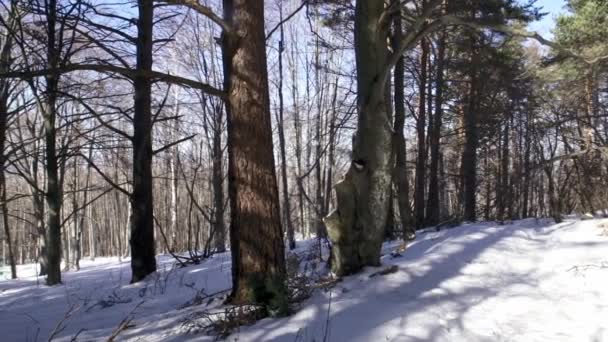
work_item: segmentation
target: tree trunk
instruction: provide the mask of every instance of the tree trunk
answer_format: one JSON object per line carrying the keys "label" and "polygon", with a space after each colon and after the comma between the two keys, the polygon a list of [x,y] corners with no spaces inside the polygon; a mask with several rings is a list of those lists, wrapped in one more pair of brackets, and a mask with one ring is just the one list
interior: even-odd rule
{"label": "tree trunk", "polygon": [[327,238],[327,231],[322,218],[328,214],[324,211],[323,186],[322,176],[323,174],[322,169],[323,147],[322,149],[323,139],[322,125],[323,117],[323,105],[325,90],[325,85],[323,80],[321,80],[320,44],[319,37],[315,35],[315,54],[314,58],[315,72],[316,106],[314,147],[315,151],[314,160],[314,172],[315,180],[314,184],[315,198],[313,215],[314,214],[315,231],[320,244],[322,238]]}
{"label": "tree trunk", "polygon": [[429,51],[428,43],[424,38],[421,43],[420,69],[419,92],[419,106],[417,122],[417,129],[418,147],[416,165],[415,187],[414,196],[415,212],[416,228],[422,228],[425,223],[425,192],[426,148],[425,144],[426,108],[426,100],[427,66]]}
{"label": "tree trunk", "polygon": [[509,125],[508,122],[505,126],[504,131],[502,147],[501,172],[500,184],[501,198],[500,214],[498,216],[498,220],[503,221],[507,218],[507,210],[510,203],[510,199],[509,192],[510,194],[509,183],[509,154],[510,156],[509,147]]}
{"label": "tree trunk", "polygon": [[[152,150],[151,86],[151,81],[147,76],[139,75],[133,79],[134,86],[133,155],[133,187],[130,200],[131,204],[130,227],[131,264],[132,274],[131,283],[138,282],[156,270],[153,211]],[[152,71],[153,23],[153,5],[151,0],[138,0],[139,19],[137,25],[138,29],[137,46],[137,71]]]}
{"label": "tree trunk", "polygon": [[440,198],[439,177],[440,142],[441,134],[442,121],[443,111],[443,95],[444,79],[445,57],[446,46],[445,41],[447,35],[445,29],[439,39],[437,57],[437,75],[435,97],[435,114],[433,120],[430,141],[430,159],[429,182],[429,188],[426,220],[428,225],[434,225],[438,224],[441,216],[439,198]]}
{"label": "tree trunk", "polygon": [[524,179],[523,184],[523,193],[522,214],[522,218],[526,218],[530,216],[529,204],[530,190],[531,182],[530,181],[533,175],[530,173],[532,172],[530,163],[531,145],[531,138],[530,111],[528,110],[526,114],[526,120],[524,150],[525,148],[524,156],[523,175]]}
{"label": "tree trunk", "polygon": [[[464,220],[472,221],[476,221],[476,213],[477,167],[477,149],[478,145],[477,122],[478,99],[476,97],[478,96],[477,89],[477,78],[476,71],[472,70],[468,98],[468,105],[464,115],[464,121],[465,143],[461,162],[461,166],[463,181],[463,194]],[[477,58],[474,55],[472,65],[476,65]]]}
{"label": "tree trunk", "polygon": [[276,288],[284,288],[285,270],[283,236],[279,206],[278,190],[275,172],[265,45],[264,18],[264,2],[260,0],[224,0],[224,12],[226,20],[232,25],[232,32],[224,32],[224,64],[227,81],[228,103],[228,150],[229,158],[228,173],[231,214],[230,236],[232,259],[232,287],[231,302],[238,303],[265,300],[258,297],[260,289],[268,293],[274,287],[275,291],[271,292],[278,295]]}
{"label": "tree trunk", "polygon": [[[7,198],[7,186],[5,170],[6,168],[6,160],[5,147],[7,139],[7,133],[9,117],[8,107],[11,83],[8,79],[0,79],[0,196],[3,223],[8,252],[8,258],[11,270],[11,279],[17,279],[16,264],[14,255],[14,251],[9,224],[9,218]],[[12,60],[11,54],[12,50],[12,35],[7,33],[3,43],[1,46],[0,57],[0,72],[5,72],[9,70]],[[9,27],[14,26],[15,4],[11,3],[11,10],[9,14]]]}
{"label": "tree trunk", "polygon": [[[93,224],[93,212],[92,205],[88,205],[82,210],[84,211],[82,216],[81,223],[81,232],[84,230],[85,222],[88,223],[88,250],[90,259],[93,260],[95,259],[96,251],[96,233]],[[91,183],[92,171],[91,165],[87,163],[86,184],[86,189],[84,196],[84,203],[87,203],[88,189]],[[94,143],[89,143],[88,160],[92,160],[93,156],[94,148]],[[95,133],[92,139],[92,141],[95,141]]]}
{"label": "tree trunk", "polygon": [[[179,144],[169,150],[170,157],[169,158],[169,163],[171,183],[170,223],[171,239],[171,249],[174,251],[179,251],[180,247],[178,244],[178,240],[179,226],[178,222],[179,200],[179,182],[177,166],[180,151],[179,150]],[[170,127],[171,131],[170,136],[175,137],[171,140],[175,141],[177,136],[176,132],[179,132],[180,127],[179,122],[179,99],[178,101],[179,94],[177,90],[175,93],[175,114],[176,119]]]}
{"label": "tree trunk", "polygon": [[[393,181],[395,185],[403,238],[405,240],[414,236],[414,231],[412,221],[412,214],[409,199],[409,185],[406,164],[406,143],[404,135],[405,118],[406,112],[405,113],[404,78],[405,60],[402,56],[394,67],[394,97],[395,115],[394,124],[395,136],[394,140],[395,152],[395,167],[393,177]],[[398,41],[402,38],[403,34],[402,24],[400,16],[395,16],[395,30],[393,42],[395,49]]]}
{"label": "tree trunk", "polygon": [[[61,194],[56,146],[56,129],[55,125],[57,105],[56,106],[59,77],[55,72],[46,76],[46,102],[42,108],[45,140],[45,153],[46,161],[45,170],[47,178],[47,185],[45,197],[48,209],[46,228],[47,238],[47,244],[46,248],[48,265],[46,283],[50,286],[61,283],[61,272],[60,268],[61,256],[61,224],[60,220],[62,199]],[[56,38],[57,4],[56,0],[50,0],[47,5],[47,55],[49,67],[54,68],[58,66],[60,55],[57,46]]]}
{"label": "tree trunk", "polygon": [[[16,263],[14,255],[14,252],[9,225],[9,219],[7,199],[6,180],[4,169],[4,154],[1,152],[0,169],[0,197],[3,223],[5,238],[7,244],[8,256],[11,272],[11,279],[17,279]],[[0,103],[0,133],[4,138],[6,124],[4,119],[6,111],[3,112],[2,103]],[[0,139],[0,151],[5,151],[4,150],[4,139]]]}
{"label": "tree trunk", "polygon": [[[286,229],[289,248],[291,250],[295,249],[296,245],[293,225],[291,219],[291,208],[289,200],[289,195],[287,171],[286,146],[284,128],[285,130],[284,117],[284,107],[283,84],[283,63],[284,41],[284,33],[283,26],[281,23],[280,28],[280,38],[278,50],[279,54],[278,58],[279,70],[279,79],[278,92],[279,98],[278,129],[280,147],[281,161],[281,172],[283,201],[283,219]],[[281,4],[280,13],[280,19],[282,22],[282,6]]]}
{"label": "tree trunk", "polygon": [[387,27],[379,20],[384,12],[384,3],[376,0],[357,0],[355,12],[355,50],[357,70],[357,99],[358,121],[357,128],[353,141],[352,162],[344,177],[335,187],[337,202],[336,209],[324,219],[333,245],[332,269],[339,276],[353,273],[368,265],[375,266],[380,265],[380,251],[386,225],[393,169],[392,146],[392,121],[385,94],[386,80],[383,69],[387,63]]}
{"label": "tree trunk", "polygon": [[222,146],[222,111],[220,110],[214,113],[214,119],[215,121],[213,129],[212,176],[213,198],[214,208],[214,228],[214,245],[216,252],[221,253],[226,250],[225,243],[226,245],[224,218],[224,192],[223,185],[222,162],[223,155]]}

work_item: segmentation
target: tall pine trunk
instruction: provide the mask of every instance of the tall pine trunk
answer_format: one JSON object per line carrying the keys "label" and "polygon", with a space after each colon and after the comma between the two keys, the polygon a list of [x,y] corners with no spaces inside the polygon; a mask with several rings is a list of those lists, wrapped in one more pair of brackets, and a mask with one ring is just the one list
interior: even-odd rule
{"label": "tall pine trunk", "polygon": [[229,157],[228,174],[231,211],[230,239],[233,264],[232,269],[232,278],[233,286],[231,296],[232,302],[237,303],[263,300],[256,297],[256,290],[261,288],[270,291],[272,287],[284,287],[285,269],[284,250],[273,147],[265,42],[264,21],[264,2],[260,0],[224,0],[224,17],[232,26],[232,32],[224,32],[224,64],[227,81],[228,103],[228,153]]}

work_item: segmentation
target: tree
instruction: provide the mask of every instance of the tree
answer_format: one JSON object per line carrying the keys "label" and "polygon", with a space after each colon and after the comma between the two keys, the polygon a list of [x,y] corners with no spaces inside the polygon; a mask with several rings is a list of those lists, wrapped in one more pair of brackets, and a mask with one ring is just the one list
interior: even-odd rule
{"label": "tree", "polygon": [[[228,148],[229,162],[228,169],[231,218],[230,227],[231,251],[233,259],[233,278],[232,301],[236,303],[256,300],[257,291],[273,293],[273,287],[284,287],[285,273],[284,248],[273,150],[268,82],[265,47],[264,20],[264,3],[260,0],[224,0],[224,18],[231,27],[230,31],[224,32],[224,50],[225,72],[228,108]],[[284,290],[275,291],[274,294],[285,295]]]}
{"label": "tree", "polygon": [[[11,95],[14,91],[14,83],[9,79],[0,79],[0,196],[2,215],[2,222],[4,229],[4,236],[7,243],[9,263],[11,270],[11,279],[17,279],[16,264],[13,245],[9,225],[9,219],[6,174],[5,170],[8,165],[7,158],[6,148],[8,124],[12,116],[9,112],[9,104],[11,100]],[[14,40],[12,34],[15,30],[17,21],[17,10],[14,4],[11,2],[9,11],[5,20],[8,24],[7,30],[0,35],[0,72],[5,72],[10,70],[13,59],[12,53]]]}
{"label": "tree", "polygon": [[134,93],[133,141],[133,188],[130,199],[132,208],[130,220],[131,232],[130,240],[131,250],[132,282],[137,282],[156,270],[156,264],[154,242],[154,232],[152,178],[152,136],[151,79],[143,74],[152,70],[153,56],[152,57],[153,37],[154,7],[151,0],[138,0],[137,41],[137,63],[136,70],[140,72],[141,76],[136,76],[133,81]]}
{"label": "tree", "polygon": [[385,69],[388,63],[388,52],[386,42],[388,35],[388,23],[383,21],[384,3],[372,0],[357,0],[355,10],[355,52],[357,68],[357,129],[354,137],[351,164],[343,179],[335,185],[337,201],[335,210],[325,218],[328,234],[334,247],[332,266],[335,273],[341,276],[357,272],[366,265],[380,265],[380,248],[384,235],[384,231],[388,214],[389,190],[392,180],[393,164],[392,141],[393,141],[391,112],[385,94],[388,75]]}
{"label": "tree", "polygon": [[[394,124],[395,136],[394,140],[395,152],[395,168],[393,177],[396,189],[397,203],[399,210],[403,238],[406,239],[413,235],[413,227],[411,208],[409,201],[409,184],[406,164],[407,160],[406,151],[406,143],[404,133],[406,115],[405,104],[405,86],[404,82],[405,62],[403,55],[396,64],[394,71],[394,99],[395,115]],[[394,49],[398,48],[398,42],[402,39],[403,35],[402,20],[401,16],[395,16],[394,23],[394,31],[392,44]]]}

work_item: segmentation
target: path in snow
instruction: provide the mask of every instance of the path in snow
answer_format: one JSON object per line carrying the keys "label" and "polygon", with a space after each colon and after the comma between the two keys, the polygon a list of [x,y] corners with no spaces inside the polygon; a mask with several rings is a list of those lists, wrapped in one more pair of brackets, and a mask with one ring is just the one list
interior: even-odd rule
{"label": "path in snow", "polygon": [[[602,236],[601,225],[608,225],[608,220],[570,221],[555,225],[546,220],[529,219],[506,225],[488,223],[465,225],[449,230],[420,234],[400,258],[392,258],[389,253],[398,243],[385,244],[384,265],[394,264],[399,267],[398,272],[369,279],[375,268],[345,279],[329,292],[317,291],[295,315],[280,319],[265,319],[230,336],[229,341],[322,341],[326,333],[328,341],[608,341],[608,236]],[[118,323],[140,302],[145,301],[134,313],[135,327],[120,335],[125,339],[137,341],[188,341],[213,340],[210,336],[183,334],[181,319],[198,308],[176,309],[193,297],[195,289],[203,288],[208,293],[226,288],[230,283],[230,261],[227,253],[200,265],[169,271],[171,261],[165,257],[160,260],[166,271],[144,284],[128,285],[130,274],[127,261],[120,264],[114,258],[84,263],[83,271],[65,273],[65,285],[51,289],[36,285],[36,278],[0,282],[0,329],[2,341],[31,341],[39,328],[39,340],[45,340],[72,303],[82,307],[68,320],[59,340],[67,340],[81,329],[87,329],[79,335],[84,341],[106,338]],[[93,305],[112,296],[129,301],[106,308]]]}

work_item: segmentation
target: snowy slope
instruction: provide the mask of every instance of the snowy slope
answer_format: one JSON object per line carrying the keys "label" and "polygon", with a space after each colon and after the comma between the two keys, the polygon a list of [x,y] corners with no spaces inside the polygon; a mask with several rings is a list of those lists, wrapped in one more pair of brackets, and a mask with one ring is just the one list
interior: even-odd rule
{"label": "snowy slope", "polygon": [[[397,273],[369,278],[377,269],[368,269],[364,273],[347,278],[328,291],[317,290],[298,312],[288,318],[263,320],[252,326],[242,328],[229,337],[229,341],[473,341],[608,341],[608,233],[608,220],[569,221],[555,225],[546,220],[529,219],[506,225],[491,223],[465,225],[449,230],[420,234],[401,257],[394,258],[389,255],[398,243],[385,244],[384,265],[398,265]],[[227,289],[230,283],[230,258],[226,252],[200,265],[175,270],[169,257],[159,257],[162,271],[145,284],[129,285],[129,264],[115,259],[99,259],[94,262],[84,262],[82,271],[65,273],[65,285],[51,289],[37,284],[35,277],[0,282],[0,341],[36,340],[45,341],[72,305],[80,305],[65,322],[57,340],[67,341],[81,330],[78,340],[104,340],[129,313],[135,326],[121,334],[119,340],[148,341],[211,341],[214,337],[185,333],[181,323],[190,313],[202,310],[203,306],[182,307],[201,289],[207,294]],[[203,307],[212,309],[220,304],[219,299]],[[106,303],[120,302],[106,308]]]}

